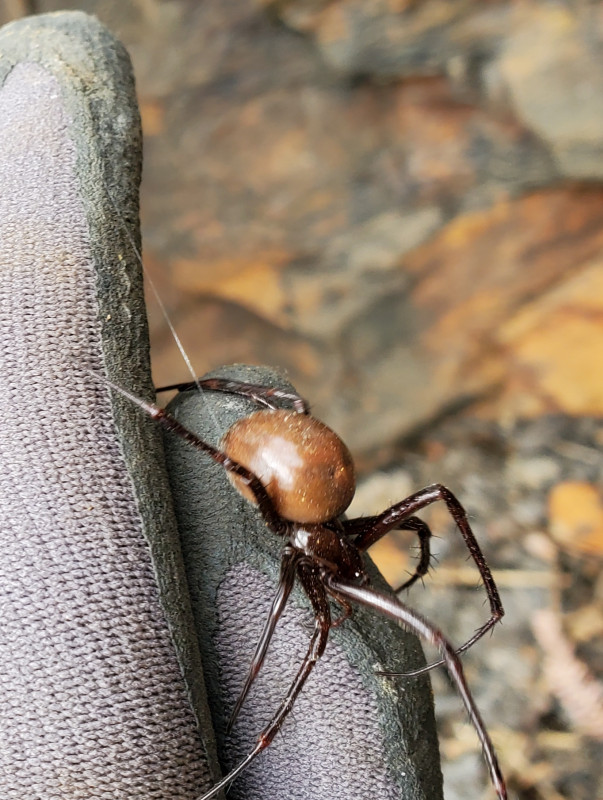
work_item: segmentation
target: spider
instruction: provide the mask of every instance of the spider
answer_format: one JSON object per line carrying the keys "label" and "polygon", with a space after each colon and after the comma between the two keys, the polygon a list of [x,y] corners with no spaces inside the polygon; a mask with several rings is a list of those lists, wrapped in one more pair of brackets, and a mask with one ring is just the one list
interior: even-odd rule
{"label": "spider", "polygon": [[[280,389],[220,378],[208,378],[164,387],[158,391],[208,390],[241,395],[251,400],[261,408],[231,425],[216,448],[191,432],[165,410],[135,396],[104,378],[109,386],[132,401],[154,420],[221,465],[238,491],[256,505],[268,528],[283,540],[278,589],[228,725],[230,730],[264,661],[274,631],[297,579],[307,596],[314,614],[314,630],[305,656],[288,691],[269,723],[259,734],[254,748],[236,767],[198,800],[209,800],[229,784],[273,741],[318,660],[323,654],[331,628],[351,616],[353,604],[361,604],[400,623],[403,627],[438,648],[442,659],[404,675],[417,675],[444,664],[465,706],[480,741],[492,782],[499,800],[508,798],[505,783],[491,740],[466,681],[459,655],[468,649],[500,620],[504,613],[497,587],[460,502],[446,487],[438,483],[422,489],[375,516],[341,519],[355,492],[354,464],[347,446],[329,427],[310,415],[307,403],[297,394]],[[362,559],[367,549],[394,528],[417,533],[421,554],[415,571],[397,591],[407,588],[429,570],[431,529],[414,514],[437,501],[443,501],[458,528],[483,580],[490,606],[490,618],[457,650],[439,629],[400,600],[372,589]],[[335,601],[343,612],[333,621],[329,601]],[[292,408],[280,407],[286,401]]]}

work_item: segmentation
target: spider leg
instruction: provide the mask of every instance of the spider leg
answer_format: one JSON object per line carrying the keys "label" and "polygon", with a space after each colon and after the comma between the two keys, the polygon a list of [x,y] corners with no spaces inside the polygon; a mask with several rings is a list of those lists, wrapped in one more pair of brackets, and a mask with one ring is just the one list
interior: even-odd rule
{"label": "spider leg", "polygon": [[227,727],[227,733],[231,730],[250,689],[262,666],[276,626],[284,610],[294,584],[299,555],[294,549],[287,547],[283,551],[280,574],[277,592],[273,600],[271,608],[248,671],[247,677],[233,709]]}
{"label": "spider leg", "polygon": [[352,616],[353,609],[351,605],[348,601],[341,597],[339,597],[333,593],[333,598],[340,604],[342,608],[342,612],[337,618],[332,620],[331,628],[338,628],[344,622]]}
{"label": "spider leg", "polygon": [[312,605],[315,615],[315,627],[304,659],[285,697],[269,723],[260,733],[255,746],[245,759],[207,793],[196,800],[209,800],[236,779],[255,758],[270,745],[292,708],[309,675],[325,649],[331,624],[330,610],[326,591],[319,573],[317,569],[303,565],[298,565],[297,573]]}
{"label": "spider leg", "polygon": [[408,588],[428,572],[431,560],[430,541],[432,533],[427,523],[417,517],[410,517],[383,531],[379,524],[380,516],[364,517],[342,521],[347,535],[357,535],[354,544],[359,550],[364,551],[390,531],[394,529],[414,531],[419,536],[420,555],[419,562],[410,578],[394,590],[396,594]]}
{"label": "spider leg", "polygon": [[103,383],[132,402],[163,427],[179,436],[194,448],[206,454],[227,471],[237,475],[241,480],[253,493],[259,510],[269,528],[278,535],[285,535],[289,530],[289,523],[280,516],[265,488],[255,474],[242,465],[230,458],[219,449],[208,443],[186,428],[165,410],[136,396],[104,377],[95,372],[86,369],[96,380]]}
{"label": "spider leg", "polygon": [[[471,529],[464,509],[459,501],[447,488],[440,484],[435,484],[419,491],[389,508],[377,516],[366,518],[372,527],[366,527],[360,534],[360,543],[356,542],[359,549],[366,549],[366,542],[372,544],[393,529],[406,523],[413,514],[437,501],[443,501],[459,529],[471,556],[477,567],[485,587],[490,607],[490,617],[456,652],[460,654],[466,651],[502,618],[504,611],[498,590],[485,558]],[[403,674],[407,676],[417,676],[444,663],[443,659],[418,670]],[[347,532],[349,523],[344,521],[344,526]]]}
{"label": "spider leg", "polygon": [[419,539],[420,557],[413,573],[407,580],[395,589],[396,594],[410,587],[419,579],[428,573],[431,560],[430,542],[432,535],[431,529],[425,522],[417,517],[410,517],[401,527],[402,530],[410,530],[416,532]]}
{"label": "spider leg", "polygon": [[178,383],[156,389],[157,393],[175,390],[179,392],[201,390],[215,391],[247,397],[260,405],[273,409],[280,407],[273,399],[290,401],[295,410],[304,414],[309,414],[309,404],[295,392],[290,392],[277,388],[228,379],[220,378],[207,378],[182,383]]}
{"label": "spider leg", "polygon": [[441,631],[420,615],[401,602],[368,588],[345,582],[327,574],[324,579],[327,589],[337,595],[368,607],[401,623],[407,629],[437,647],[442,655],[442,659],[459,693],[480,741],[494,787],[500,800],[507,800],[507,793],[505,783],[493,745],[466,681],[461,662],[453,646],[446,638]]}

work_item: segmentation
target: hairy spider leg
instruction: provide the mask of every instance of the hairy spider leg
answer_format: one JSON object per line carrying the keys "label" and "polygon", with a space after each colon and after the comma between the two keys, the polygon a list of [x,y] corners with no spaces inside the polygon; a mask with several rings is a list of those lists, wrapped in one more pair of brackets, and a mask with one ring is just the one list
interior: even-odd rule
{"label": "hairy spider leg", "polygon": [[445,665],[459,693],[479,738],[494,787],[500,800],[507,800],[507,790],[493,745],[466,681],[461,662],[453,646],[446,638],[441,631],[419,614],[398,600],[387,596],[365,587],[342,581],[331,575],[325,575],[325,581],[328,589],[337,597],[342,596],[399,622],[410,631],[437,647],[443,656],[442,661]]}
{"label": "hairy spider leg", "polygon": [[[428,573],[431,561],[430,542],[432,533],[427,523],[417,517],[410,517],[393,526],[399,530],[407,530],[417,533],[419,539],[420,553],[419,560],[411,577],[394,590],[396,594],[410,587],[420,578]],[[361,517],[343,521],[346,535],[356,536],[354,543],[359,550],[364,551],[385,535],[379,528],[380,514],[379,516]],[[375,531],[377,531],[376,538],[372,540]],[[387,532],[394,529],[390,528]]]}
{"label": "hairy spider leg", "polygon": [[285,697],[269,723],[261,732],[254,748],[237,767],[236,767],[208,792],[196,800],[209,800],[238,777],[257,756],[270,745],[292,708],[308,677],[325,650],[331,625],[330,609],[326,591],[319,570],[311,565],[299,564],[297,573],[303,588],[312,605],[315,616],[315,627],[304,659]]}
{"label": "hairy spider leg", "polygon": [[228,379],[218,378],[205,378],[192,381],[165,386],[155,389],[157,393],[176,390],[180,392],[206,390],[232,394],[245,397],[262,406],[272,409],[276,409],[280,407],[274,400],[284,400],[290,402],[295,410],[306,415],[310,413],[310,407],[306,400],[294,392],[289,392],[282,389]]}
{"label": "hairy spider leg", "polygon": [[[460,655],[467,650],[498,622],[504,614],[502,603],[493,577],[469,523],[463,507],[456,497],[442,484],[434,484],[411,495],[375,517],[368,518],[372,523],[372,528],[366,527],[354,544],[361,550],[365,550],[389,532],[407,522],[409,517],[424,508],[440,500],[444,502],[462,535],[468,550],[476,565],[484,584],[488,598],[491,616],[456,652]],[[444,658],[420,669],[406,673],[385,673],[391,675],[417,676],[445,663]],[[346,532],[351,522],[351,532],[354,533],[354,521],[343,522]]]}
{"label": "hairy spider leg", "polygon": [[88,370],[95,379],[103,383],[132,402],[163,427],[177,435],[193,447],[211,457],[213,461],[221,465],[226,471],[237,475],[253,494],[259,511],[270,529],[278,535],[286,535],[290,529],[290,524],[281,517],[267,491],[257,476],[245,467],[227,456],[224,452],[206,442],[185,427],[167,411],[132,394],[103,376]]}
{"label": "hairy spider leg", "polygon": [[297,565],[301,556],[292,547],[285,547],[283,550],[278,588],[272,603],[270,611],[250,665],[245,682],[232,711],[227,727],[227,733],[231,730],[242,707],[249,691],[262,666],[277,624],[283,612],[294,585]]}

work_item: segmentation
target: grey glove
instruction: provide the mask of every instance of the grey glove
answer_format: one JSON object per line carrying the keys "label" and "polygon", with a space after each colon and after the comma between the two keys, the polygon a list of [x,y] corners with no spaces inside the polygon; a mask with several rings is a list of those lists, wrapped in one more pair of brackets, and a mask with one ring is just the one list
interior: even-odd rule
{"label": "grey glove", "polygon": [[[250,750],[287,689],[307,643],[311,615],[301,593],[294,593],[259,678],[229,738],[224,724],[241,687],[276,586],[281,544],[228,482],[223,471],[172,437],[168,444],[171,479],[183,536],[184,567],[166,474],[160,430],[132,404],[89,375],[88,369],[147,399],[153,399],[140,269],[127,232],[137,240],[137,194],[140,171],[140,134],[129,61],[122,47],[93,19],[77,12],[29,18],[5,27],[0,34],[0,244],[2,271],[0,310],[0,446],[2,455],[0,593],[2,605],[0,644],[0,796],[5,800],[198,798],[220,777],[213,728],[223,769],[229,769]],[[423,662],[416,640],[372,613],[360,611],[337,630],[275,743],[233,784],[229,797],[250,800],[357,800],[361,798],[439,800],[441,780],[428,681],[393,682],[374,675],[378,668],[413,669]],[[225,394],[179,397],[175,413],[213,442],[250,404]],[[274,381],[272,373],[253,371],[255,382]],[[190,581],[194,618],[184,572]]]}

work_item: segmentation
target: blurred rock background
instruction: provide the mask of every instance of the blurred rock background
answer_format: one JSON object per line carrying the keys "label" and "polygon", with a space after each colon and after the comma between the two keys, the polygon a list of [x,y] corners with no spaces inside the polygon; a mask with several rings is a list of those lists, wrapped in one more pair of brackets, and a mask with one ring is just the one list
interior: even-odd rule
{"label": "blurred rock background", "polygon": [[[0,6],[0,22],[21,14],[78,8],[95,14],[126,44],[134,61],[146,138],[142,217],[145,261],[198,373],[226,362],[264,363],[283,367],[320,416],[347,439],[365,477],[352,513],[372,513],[431,481],[445,482],[465,503],[499,583],[507,613],[503,626],[464,657],[468,676],[495,741],[514,796],[522,800],[592,800],[603,795],[603,576],[603,23],[603,3],[584,1],[492,0],[108,0],[68,2],[12,0]],[[488,614],[466,553],[441,507],[424,515],[435,530],[438,562],[429,578],[407,598],[460,643]],[[444,674],[433,673],[440,723],[447,799],[491,797],[475,736]],[[188,376],[153,298],[149,298],[155,377],[159,386]],[[412,565],[412,539],[394,535],[374,549],[374,557],[394,585]]]}

